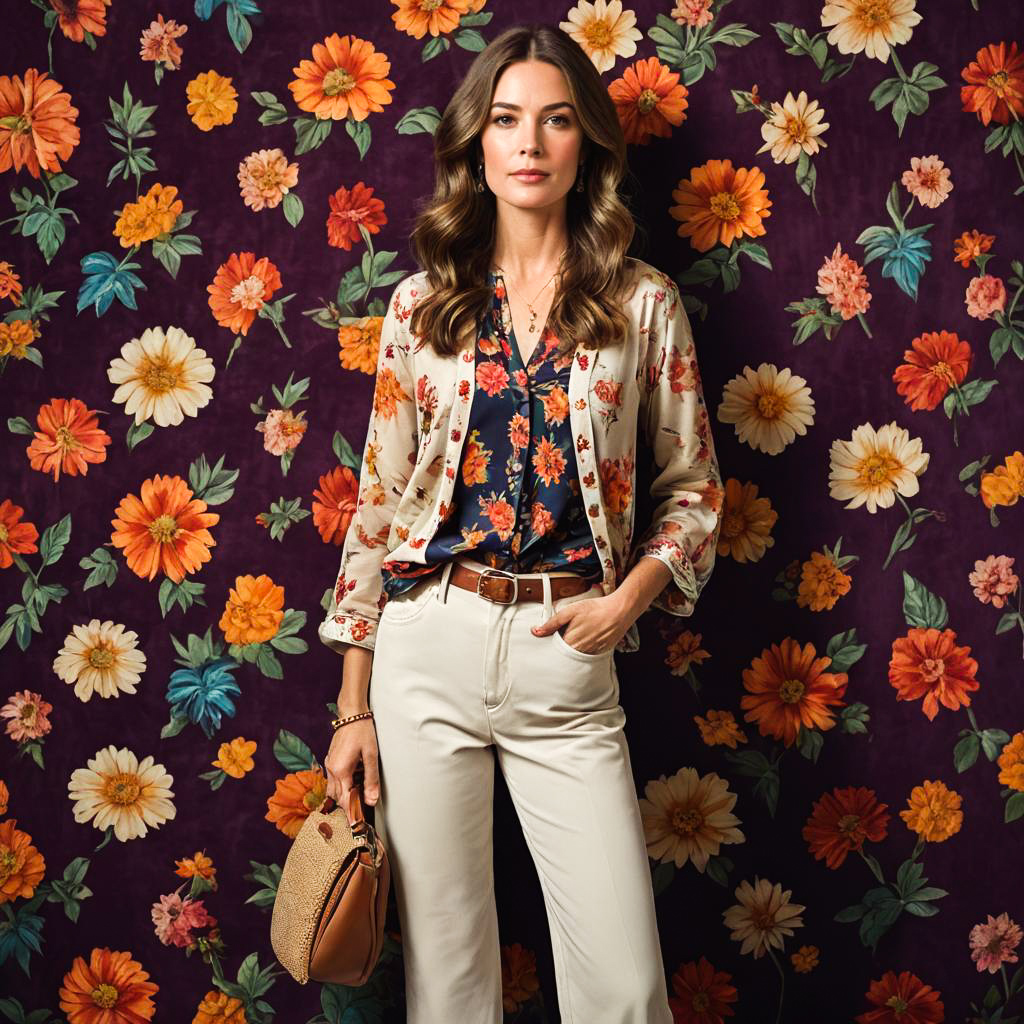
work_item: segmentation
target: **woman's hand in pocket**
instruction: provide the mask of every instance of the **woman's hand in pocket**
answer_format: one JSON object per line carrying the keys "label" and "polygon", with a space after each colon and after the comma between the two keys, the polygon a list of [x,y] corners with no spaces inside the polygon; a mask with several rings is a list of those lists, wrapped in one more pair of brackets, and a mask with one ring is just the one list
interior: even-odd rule
{"label": "woman's hand in pocket", "polygon": [[348,803],[357,767],[362,762],[364,773],[362,799],[365,804],[373,805],[379,797],[379,755],[375,727],[372,719],[362,719],[342,726],[335,730],[325,762],[327,778],[327,793],[348,815]]}
{"label": "woman's hand in pocket", "polygon": [[557,609],[549,619],[531,629],[535,636],[547,636],[560,630],[562,626],[569,626],[562,638],[569,646],[584,654],[596,654],[613,649],[629,627],[632,621],[625,616],[620,601],[612,594],[575,601]]}

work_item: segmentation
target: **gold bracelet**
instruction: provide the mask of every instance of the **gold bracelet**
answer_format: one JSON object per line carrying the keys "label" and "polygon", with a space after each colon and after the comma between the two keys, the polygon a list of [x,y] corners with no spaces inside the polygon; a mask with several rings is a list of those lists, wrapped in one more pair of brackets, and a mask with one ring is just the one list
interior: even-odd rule
{"label": "gold bracelet", "polygon": [[335,731],[342,726],[354,721],[367,718],[373,718],[373,711],[366,711],[344,718],[334,718],[331,722],[332,726]]}

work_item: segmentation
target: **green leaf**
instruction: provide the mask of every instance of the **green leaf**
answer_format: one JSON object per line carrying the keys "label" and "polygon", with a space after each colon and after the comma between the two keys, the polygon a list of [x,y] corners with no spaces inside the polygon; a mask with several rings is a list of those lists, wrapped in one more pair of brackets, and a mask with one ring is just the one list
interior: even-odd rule
{"label": "green leaf", "polygon": [[41,565],[44,567],[53,564],[59,560],[68,542],[71,532],[71,516],[69,512],[61,520],[47,528],[44,532],[40,544]]}
{"label": "green leaf", "polygon": [[1004,823],[1008,824],[1024,816],[1024,792],[1019,791],[1011,795],[1007,801],[1004,810]]}
{"label": "green leaf", "polygon": [[909,627],[944,629],[948,622],[948,610],[944,600],[929,590],[924,584],[909,573],[903,570],[902,574],[904,586],[903,614]]}
{"label": "green leaf", "polygon": [[981,747],[980,737],[975,733],[971,733],[959,740],[954,749],[954,766],[958,772],[963,772],[975,764]]}
{"label": "green leaf", "polygon": [[284,770],[290,773],[313,769],[315,765],[315,758],[309,746],[293,733],[282,728],[278,733],[273,745],[273,754]]}

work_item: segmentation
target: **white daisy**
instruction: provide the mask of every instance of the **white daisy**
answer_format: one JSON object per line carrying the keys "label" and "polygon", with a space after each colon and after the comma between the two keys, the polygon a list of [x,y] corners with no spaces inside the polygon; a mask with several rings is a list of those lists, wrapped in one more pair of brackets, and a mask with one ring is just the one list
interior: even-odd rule
{"label": "white daisy", "polygon": [[774,364],[761,363],[756,371],[747,366],[724,386],[722,401],[717,410],[717,417],[720,422],[735,424],[736,436],[756,449],[772,455],[779,454],[798,434],[803,435],[814,421],[815,405],[805,379],[792,373],[787,367],[779,371]]}
{"label": "white daisy", "polygon": [[617,57],[631,57],[637,52],[636,42],[644,37],[636,27],[636,14],[631,10],[623,10],[621,0],[581,0],[567,13],[568,21],[559,22],[559,27],[578,43],[591,59],[600,73],[612,68]]}
{"label": "white daisy", "polygon": [[101,622],[94,618],[87,624],[74,626],[53,663],[53,669],[63,681],[75,684],[75,695],[86,703],[94,693],[103,698],[119,696],[121,692],[134,694],[146,666],[146,656],[137,646],[138,634],[111,620]]}
{"label": "white daisy", "polygon": [[921,438],[911,439],[907,430],[900,427],[893,421],[876,431],[869,422],[855,428],[850,440],[834,440],[831,447],[829,484],[831,497],[848,503],[843,507],[850,509],[865,505],[870,513],[894,505],[896,492],[907,498],[919,491],[918,477],[927,469],[930,456],[923,452]]}
{"label": "white daisy", "polygon": [[791,890],[783,891],[778,883],[773,884],[755,876],[754,885],[745,880],[734,891],[739,902],[723,912],[724,924],[731,929],[731,939],[742,942],[740,953],[752,952],[755,959],[759,958],[771,947],[783,950],[784,935],[792,935],[794,928],[803,926],[802,918],[798,915],[807,908],[803,905],[789,903]]}
{"label": "white daisy", "polygon": [[819,152],[819,147],[824,148],[828,144],[818,138],[830,125],[822,121],[824,110],[818,106],[818,100],[809,100],[805,91],[801,90],[797,99],[788,91],[783,103],[771,102],[772,112],[760,129],[766,143],[756,152],[760,153],[770,149],[774,162],[788,164],[797,161],[802,151],[812,156]]}
{"label": "white daisy", "polygon": [[866,57],[888,62],[890,45],[906,43],[910,39],[913,27],[923,19],[915,10],[916,0],[831,0],[824,5],[821,15],[822,27],[833,26],[826,40],[844,54],[865,52]]}

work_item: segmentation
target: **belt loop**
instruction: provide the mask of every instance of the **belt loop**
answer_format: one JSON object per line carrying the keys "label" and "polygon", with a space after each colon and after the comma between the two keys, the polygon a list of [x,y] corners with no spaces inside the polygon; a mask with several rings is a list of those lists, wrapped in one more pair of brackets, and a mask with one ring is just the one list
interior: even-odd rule
{"label": "belt loop", "polygon": [[554,614],[551,579],[550,574],[546,572],[542,574],[542,586],[544,598],[543,618],[542,621],[546,621]]}
{"label": "belt loop", "polygon": [[454,559],[449,559],[442,570],[441,580],[436,597],[440,603],[447,603],[447,598],[448,588],[450,584],[450,577],[455,565]]}

